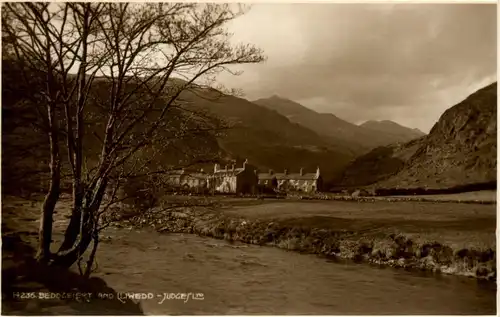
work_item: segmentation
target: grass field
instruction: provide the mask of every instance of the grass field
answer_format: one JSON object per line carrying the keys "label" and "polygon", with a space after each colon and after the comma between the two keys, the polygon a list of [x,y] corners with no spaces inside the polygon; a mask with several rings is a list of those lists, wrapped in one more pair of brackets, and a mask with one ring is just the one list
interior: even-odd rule
{"label": "grass field", "polygon": [[295,202],[281,201],[272,203],[263,203],[259,205],[230,207],[226,209],[227,214],[255,219],[265,219],[277,221],[284,224],[303,227],[335,229],[352,231],[365,235],[375,235],[381,233],[403,233],[417,242],[430,241],[437,241],[448,245],[453,248],[494,248],[496,240],[495,234],[496,224],[496,205],[418,202],[369,202],[301,201]]}
{"label": "grass field", "polygon": [[[217,197],[214,198],[226,206],[222,209],[229,215],[261,220],[278,221],[285,225],[314,228],[322,228],[353,231],[365,235],[372,235],[392,233],[403,233],[417,242],[430,241],[436,241],[446,244],[455,249],[462,248],[490,248],[495,249],[496,241],[496,205],[419,202],[386,202],[382,201],[372,202],[314,201],[268,200],[245,199]],[[10,227],[18,228],[34,243],[39,224],[40,202],[31,202],[13,197],[2,200],[2,222],[7,221]],[[63,199],[58,205],[54,224],[56,239],[65,226],[68,220],[62,214],[67,213],[69,209],[69,201]],[[187,199],[181,197],[175,199]]]}
{"label": "grass field", "polygon": [[433,200],[438,201],[487,201],[496,202],[497,195],[496,191],[492,190],[486,190],[482,191],[468,192],[452,194],[429,195],[407,196],[395,196],[393,197],[408,198],[417,198]]}

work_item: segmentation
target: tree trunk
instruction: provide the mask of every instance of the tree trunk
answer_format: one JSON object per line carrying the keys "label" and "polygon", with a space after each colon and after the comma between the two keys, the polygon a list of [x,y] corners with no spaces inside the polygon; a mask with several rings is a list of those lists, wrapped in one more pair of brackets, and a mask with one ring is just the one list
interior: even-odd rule
{"label": "tree trunk", "polygon": [[68,249],[57,253],[57,255],[54,259],[53,265],[68,268],[78,261],[79,259],[85,252],[89,246],[92,240],[92,236],[93,228],[95,225],[91,216],[89,215],[95,212],[89,208],[84,207],[82,211],[82,221],[81,219],[82,226],[76,230],[77,234],[80,238],[78,242],[76,242]]}
{"label": "tree trunk", "polygon": [[59,175],[52,177],[49,193],[46,196],[42,208],[42,213],[40,221],[39,236],[39,242],[38,251],[36,257],[38,261],[43,262],[47,262],[50,258],[51,254],[50,249],[52,237],[53,213],[60,194],[59,185]]}
{"label": "tree trunk", "polygon": [[[98,225],[96,222],[96,216],[103,198],[107,184],[107,180],[103,178],[95,190],[95,194],[90,197],[85,199],[81,214],[80,227],[75,229],[80,239],[76,245],[76,241],[70,246],[72,247],[58,253],[54,260],[53,264],[57,266],[68,268],[78,261],[79,258],[85,253],[93,239],[93,233]],[[74,232],[71,232],[70,238],[73,239]]]}
{"label": "tree trunk", "polygon": [[84,275],[85,278],[89,278],[92,272],[92,267],[95,261],[95,258],[99,241],[98,234],[95,232],[93,235],[93,247],[87,263]]}
{"label": "tree trunk", "polygon": [[67,228],[66,228],[64,240],[59,249],[58,252],[66,251],[72,248],[77,240],[80,230],[82,213],[83,205],[83,192],[81,189],[81,185],[79,189],[75,183],[73,186],[73,208],[71,217]]}
{"label": "tree trunk", "polygon": [[74,148],[73,155],[69,160],[74,160],[73,171],[73,189],[72,193],[73,199],[73,208],[70,222],[65,232],[65,237],[63,242],[58,251],[59,252],[66,251],[72,248],[76,242],[80,231],[83,205],[84,191],[84,185],[82,181],[83,151],[84,123],[84,116],[83,116],[86,99],[85,89],[86,83],[87,57],[89,24],[90,4],[84,5],[84,14],[82,24],[82,59],[79,68],[77,80],[78,90],[76,116],[76,136],[73,135],[71,114],[68,107],[67,113],[68,135],[68,148]]}
{"label": "tree trunk", "polygon": [[49,134],[51,155],[50,170],[51,177],[49,191],[46,196],[42,208],[42,213],[40,221],[39,236],[39,242],[38,251],[36,257],[39,262],[47,262],[51,255],[50,249],[52,238],[53,215],[55,207],[60,195],[60,163],[58,139],[57,133],[51,132]]}

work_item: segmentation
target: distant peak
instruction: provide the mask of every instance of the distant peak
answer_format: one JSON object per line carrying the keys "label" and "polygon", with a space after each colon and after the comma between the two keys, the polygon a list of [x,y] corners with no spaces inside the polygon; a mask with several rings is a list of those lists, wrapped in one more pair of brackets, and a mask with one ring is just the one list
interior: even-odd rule
{"label": "distant peak", "polygon": [[323,113],[319,113],[322,115],[336,118],[337,119],[341,119],[334,114],[329,112],[326,112],[328,113],[321,112]]}
{"label": "distant peak", "polygon": [[252,102],[269,101],[281,101],[288,100],[288,99],[278,96],[280,95],[274,94],[268,97],[263,97],[255,100]]}
{"label": "distant peak", "polygon": [[410,131],[415,134],[422,136],[427,134],[416,128],[412,128],[404,126],[396,122],[389,120],[369,120],[359,125],[360,127],[382,131],[390,132],[395,133],[401,133],[401,132],[405,133],[405,131],[409,132]]}
{"label": "distant peak", "polygon": [[360,125],[360,126],[367,125],[393,125],[401,126],[401,125],[393,121],[389,120],[369,120],[361,124]]}

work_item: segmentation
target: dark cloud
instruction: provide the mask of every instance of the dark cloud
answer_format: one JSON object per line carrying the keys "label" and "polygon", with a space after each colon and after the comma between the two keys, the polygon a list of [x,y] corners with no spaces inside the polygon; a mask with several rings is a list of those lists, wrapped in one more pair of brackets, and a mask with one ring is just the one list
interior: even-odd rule
{"label": "dark cloud", "polygon": [[251,65],[244,68],[245,73],[239,78],[231,80],[232,85],[241,87],[245,90],[249,99],[265,97],[274,94],[290,98],[321,112],[330,112],[355,123],[371,119],[391,119],[406,125],[428,131],[444,110],[477,89],[496,80],[496,4],[271,4],[254,6],[251,11],[233,26],[236,39],[254,43],[265,50],[269,58],[264,65]]}

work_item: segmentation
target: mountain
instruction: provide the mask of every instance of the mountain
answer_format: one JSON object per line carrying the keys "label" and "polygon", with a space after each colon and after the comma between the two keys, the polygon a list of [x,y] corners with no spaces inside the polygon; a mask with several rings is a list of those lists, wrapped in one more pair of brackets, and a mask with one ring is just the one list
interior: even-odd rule
{"label": "mountain", "polygon": [[496,158],[497,154],[496,139],[497,124],[496,120],[497,104],[497,82],[474,93],[458,104],[446,110],[433,127],[428,135],[407,143],[377,148],[353,161],[343,172],[342,186],[362,186],[370,184],[375,187],[382,188],[421,188],[442,189],[468,185],[496,182]]}
{"label": "mountain", "polygon": [[349,164],[343,172],[340,184],[337,184],[339,188],[365,186],[373,184],[393,176],[403,168],[405,164],[421,145],[424,138],[419,138],[406,143],[399,143],[378,147],[365,154],[358,157]]}
{"label": "mountain", "polygon": [[[240,98],[225,95],[213,89],[196,89],[183,92],[176,107],[169,110],[162,128],[158,133],[163,141],[155,146],[151,151],[143,150],[137,155],[146,158],[154,154],[158,158],[154,163],[167,166],[178,165],[188,160],[210,157],[205,161],[212,161],[214,157],[220,160],[221,165],[236,160],[239,165],[246,159],[253,165],[264,171],[271,169],[278,171],[286,170],[299,172],[300,168],[312,172],[319,166],[326,182],[336,178],[354,156],[348,149],[332,142],[309,129],[291,121],[277,112]],[[40,116],[36,116],[28,103],[22,102],[27,87],[17,85],[23,82],[19,77],[19,71],[5,63],[2,72],[4,80],[2,109],[3,113],[2,120],[4,126],[2,142],[2,167],[4,184],[12,184],[12,180],[21,180],[28,184],[42,183],[36,176],[47,178],[48,141],[45,134],[30,127],[34,124],[40,124]],[[100,106],[89,101],[85,108],[86,122],[84,144],[86,160],[89,166],[97,162],[106,123]],[[225,120],[231,127],[223,133],[196,133],[180,138],[178,133],[188,124],[190,130],[196,131],[199,125],[213,127],[212,121]],[[110,83],[103,78],[96,78],[91,89],[89,100],[97,100],[106,101],[109,97]],[[60,137],[64,174],[69,174],[64,146],[65,136],[63,132]],[[141,134],[152,118],[144,117],[131,133]],[[183,82],[179,80],[172,80],[168,85],[176,85]],[[125,89],[133,89],[135,84],[131,81]],[[26,119],[20,115],[25,112],[32,116]],[[213,163],[208,163],[202,168],[213,168]],[[137,106],[141,104],[142,95],[137,97]],[[64,112],[58,113],[63,121]],[[119,126],[126,127],[126,121]]]}
{"label": "mountain", "polygon": [[290,121],[295,122],[314,131],[320,135],[328,137],[332,143],[348,149],[353,153],[358,155],[363,154],[373,148],[399,142],[407,142],[423,135],[412,129],[401,126],[395,123],[393,124],[383,121],[382,123],[366,123],[360,126],[345,121],[332,114],[328,114],[318,113],[295,102],[275,95],[269,98],[255,100],[254,103],[276,111],[289,119]]}
{"label": "mountain", "polygon": [[425,135],[426,134],[418,129],[411,129],[389,120],[385,120],[379,121],[370,120],[360,125],[360,127],[371,130],[386,134],[391,136],[391,139],[398,140],[395,142],[406,142],[410,140],[416,139]]}
{"label": "mountain", "polygon": [[318,165],[326,180],[330,180],[336,177],[355,156],[347,147],[337,144],[302,125],[293,122],[277,112],[244,99],[221,94],[215,91],[202,90],[196,93],[192,92],[186,92],[182,94],[182,98],[190,103],[192,108],[209,112],[229,122],[231,126],[224,136],[219,138],[219,144],[229,158],[241,161],[248,159],[252,164],[265,171],[269,169],[280,171],[287,169],[291,171],[298,171],[301,167],[306,171],[315,171]]}

